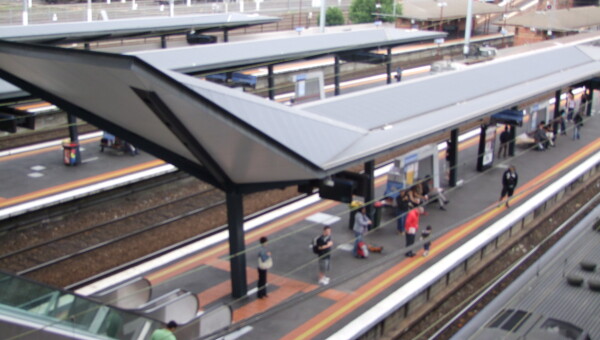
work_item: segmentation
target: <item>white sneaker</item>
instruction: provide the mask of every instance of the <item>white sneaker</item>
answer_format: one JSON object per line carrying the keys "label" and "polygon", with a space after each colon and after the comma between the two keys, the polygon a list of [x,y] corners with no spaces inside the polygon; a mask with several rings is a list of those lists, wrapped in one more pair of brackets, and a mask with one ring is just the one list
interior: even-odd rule
{"label": "white sneaker", "polygon": [[330,278],[326,277],[324,277],[321,283],[323,285],[328,285],[330,281]]}
{"label": "white sneaker", "polygon": [[429,252],[430,251],[424,251],[423,255],[421,256],[425,257],[428,256]]}

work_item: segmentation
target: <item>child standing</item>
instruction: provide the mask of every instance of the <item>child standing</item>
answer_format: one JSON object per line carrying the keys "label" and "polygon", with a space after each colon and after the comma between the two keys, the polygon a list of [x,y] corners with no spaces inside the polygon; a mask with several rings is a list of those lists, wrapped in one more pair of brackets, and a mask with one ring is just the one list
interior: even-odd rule
{"label": "child standing", "polygon": [[[427,239],[430,235],[432,231],[432,228],[429,224],[421,233],[421,239],[423,240]],[[431,244],[431,241],[427,241],[423,246],[424,249],[423,256],[424,257],[428,256]]]}

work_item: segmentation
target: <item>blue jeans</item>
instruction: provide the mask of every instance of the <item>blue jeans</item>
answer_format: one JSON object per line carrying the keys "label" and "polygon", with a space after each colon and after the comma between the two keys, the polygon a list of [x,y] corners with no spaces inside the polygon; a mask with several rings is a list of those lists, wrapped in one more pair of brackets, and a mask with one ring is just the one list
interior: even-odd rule
{"label": "blue jeans", "polygon": [[405,230],[405,226],[406,214],[407,213],[403,212],[402,213],[401,212],[397,221],[397,230],[400,232],[404,232]]}
{"label": "blue jeans", "polygon": [[357,256],[358,252],[358,245],[363,239],[363,234],[358,232],[354,232],[355,238],[354,246],[353,251],[353,255],[356,256]]}

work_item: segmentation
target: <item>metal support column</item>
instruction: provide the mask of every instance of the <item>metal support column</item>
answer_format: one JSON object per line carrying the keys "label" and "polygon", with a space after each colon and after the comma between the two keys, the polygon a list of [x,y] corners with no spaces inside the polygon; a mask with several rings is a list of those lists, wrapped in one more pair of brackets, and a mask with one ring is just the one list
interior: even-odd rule
{"label": "metal support column", "polygon": [[161,48],[163,49],[167,48],[166,38],[167,37],[163,35],[160,37],[161,41]]}
{"label": "metal support column", "polygon": [[[514,125],[510,125],[509,128],[509,138],[510,140],[508,146],[508,153],[509,157],[511,157],[515,156],[516,136],[516,126]],[[510,108],[513,110],[518,110],[517,106]]]}
{"label": "metal support column", "polygon": [[268,66],[268,96],[270,100],[274,100],[275,96],[274,81],[274,74],[273,65],[271,64],[269,65]]}
{"label": "metal support column", "polygon": [[387,80],[387,84],[391,84],[392,82],[392,75],[391,77],[392,68],[391,63],[392,65],[392,48],[390,47],[387,48],[386,68]]}
{"label": "metal support column", "polygon": [[553,113],[553,121],[552,128],[555,135],[556,137],[557,135],[558,129],[560,122],[560,115],[561,117],[560,110],[560,102],[561,90],[557,90],[555,93],[555,103]]}
{"label": "metal support column", "polygon": [[233,298],[239,298],[247,295],[246,263],[243,224],[243,195],[238,192],[226,192],[229,240],[230,256],[231,280],[232,294]]}
{"label": "metal support column", "polygon": [[450,140],[450,144],[447,149],[448,155],[449,167],[449,186],[454,188],[457,184],[457,167],[458,161],[457,163],[458,157],[458,138],[459,130],[454,128],[451,132]]}
{"label": "metal support column", "polygon": [[340,75],[339,57],[336,55],[334,58],[334,95],[336,96],[340,94],[340,80],[339,73]]}
{"label": "metal support column", "polygon": [[[374,175],[375,165],[374,160],[364,163],[364,171],[368,178],[369,182],[367,186],[364,198],[365,202],[372,202],[374,199],[375,188],[374,187]],[[374,207],[372,203],[367,205],[367,215],[374,219]]]}
{"label": "metal support column", "polygon": [[224,29],[223,32],[223,38],[224,42],[228,42],[228,29]]}
{"label": "metal support column", "polygon": [[592,107],[594,90],[593,86],[590,81],[585,84],[585,90],[584,94],[588,92],[585,110],[585,116],[589,116],[588,117],[592,115]]}

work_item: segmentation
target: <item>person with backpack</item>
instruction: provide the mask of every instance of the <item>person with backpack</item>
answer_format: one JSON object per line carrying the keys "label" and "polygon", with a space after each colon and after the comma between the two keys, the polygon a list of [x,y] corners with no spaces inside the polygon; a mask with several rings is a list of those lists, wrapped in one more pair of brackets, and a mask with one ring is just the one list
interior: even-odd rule
{"label": "person with backpack", "polygon": [[318,263],[318,270],[319,284],[323,285],[327,285],[331,279],[325,275],[330,271],[331,264],[330,260],[333,243],[331,235],[331,227],[325,226],[321,235],[317,238],[313,247],[313,251],[319,256]]}
{"label": "person with backpack", "polygon": [[356,257],[364,258],[367,256],[362,249],[365,245],[363,237],[367,232],[372,224],[371,219],[367,216],[366,207],[364,206],[359,209],[359,210],[355,217],[355,220],[353,228],[355,240],[353,251],[353,255]]}
{"label": "person with backpack", "polygon": [[271,253],[267,248],[268,237],[264,236],[260,238],[260,246],[258,256],[258,282],[257,286],[258,290],[257,294],[257,298],[260,299],[268,297],[267,290],[267,272],[272,266],[273,262],[272,258]]}

